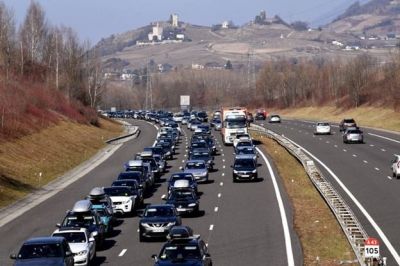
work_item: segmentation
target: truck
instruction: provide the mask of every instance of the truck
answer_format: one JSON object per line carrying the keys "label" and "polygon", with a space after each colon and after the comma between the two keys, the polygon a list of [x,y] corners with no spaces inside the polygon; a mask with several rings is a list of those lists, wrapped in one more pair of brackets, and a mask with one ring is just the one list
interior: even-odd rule
{"label": "truck", "polygon": [[237,134],[241,134],[248,133],[247,113],[247,109],[243,107],[226,107],[221,109],[221,118],[222,122],[221,133],[224,145],[231,145]]}

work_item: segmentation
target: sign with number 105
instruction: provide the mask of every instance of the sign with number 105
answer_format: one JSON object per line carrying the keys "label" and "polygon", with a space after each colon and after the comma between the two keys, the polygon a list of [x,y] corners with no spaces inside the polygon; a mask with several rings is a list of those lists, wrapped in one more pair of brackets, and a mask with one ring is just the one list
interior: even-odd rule
{"label": "sign with number 105", "polygon": [[364,254],[365,258],[378,258],[380,257],[380,253],[379,244],[378,240],[374,238],[367,238],[369,239],[365,240]]}

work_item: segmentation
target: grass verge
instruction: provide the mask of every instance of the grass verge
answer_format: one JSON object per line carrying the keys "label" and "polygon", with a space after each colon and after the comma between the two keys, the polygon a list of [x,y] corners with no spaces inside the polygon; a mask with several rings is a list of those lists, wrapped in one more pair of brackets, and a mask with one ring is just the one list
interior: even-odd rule
{"label": "grass verge", "polygon": [[58,124],[31,135],[26,136],[16,140],[1,143],[0,148],[0,208],[8,205],[23,197],[34,190],[48,183],[64,173],[88,159],[95,154],[106,145],[104,141],[110,138],[120,135],[122,131],[121,125],[111,121],[100,119],[100,126],[96,127],[68,121],[63,121]]}
{"label": "grass verge", "polygon": [[322,107],[309,107],[277,110],[276,112],[286,117],[298,119],[319,120],[335,122],[340,122],[344,118],[354,118],[360,126],[366,126],[396,131],[400,131],[400,112],[397,112],[392,109],[383,108],[379,107],[367,106],[345,110],[330,106],[324,106]]}
{"label": "grass verge", "polygon": [[348,263],[347,265],[359,265],[355,263],[352,264],[356,257],[341,228],[332,212],[310,180],[303,167],[289,152],[273,140],[253,133],[254,138],[262,143],[262,148],[268,152],[277,167],[279,174],[282,179],[287,193],[291,201],[294,211],[294,227],[300,239],[303,251],[304,265],[342,265]]}

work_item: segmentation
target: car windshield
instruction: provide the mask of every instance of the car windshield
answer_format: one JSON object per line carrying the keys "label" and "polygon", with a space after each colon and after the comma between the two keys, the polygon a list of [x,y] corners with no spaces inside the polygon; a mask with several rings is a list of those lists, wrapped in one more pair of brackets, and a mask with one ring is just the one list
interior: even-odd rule
{"label": "car windshield", "polygon": [[245,148],[246,149],[241,148],[243,149],[238,149],[238,154],[255,154],[255,151],[253,149],[249,149]]}
{"label": "car windshield", "polygon": [[173,216],[174,214],[173,209],[169,207],[148,207],[145,212],[144,217],[160,217]]}
{"label": "car windshield", "polygon": [[125,181],[114,181],[112,184],[112,186],[120,186],[135,187],[136,183],[135,181],[131,180],[132,181],[127,180]]}
{"label": "car windshield", "polygon": [[18,259],[31,259],[47,257],[62,257],[62,249],[61,244],[56,243],[54,244],[27,244],[22,246],[20,251],[18,255]]}
{"label": "car windshield", "polygon": [[255,167],[254,162],[252,159],[239,159],[235,161],[234,168],[253,168]]}
{"label": "car windshield", "polygon": [[132,191],[125,187],[111,187],[109,188],[104,188],[105,193],[110,196],[132,196]]}
{"label": "car windshield", "polygon": [[86,243],[86,236],[84,232],[59,232],[61,233],[56,233],[52,236],[63,237],[67,240],[68,243]]}
{"label": "car windshield", "polygon": [[248,141],[244,142],[238,142],[237,147],[252,146],[251,142],[246,142]]}
{"label": "car windshield", "polygon": [[160,260],[171,260],[175,261],[176,260],[195,259],[199,259],[201,258],[201,254],[199,249],[197,245],[189,244],[176,244],[173,243],[166,245],[162,251],[161,250],[160,257],[159,255]]}
{"label": "car windshield", "polygon": [[329,126],[329,123],[318,123],[317,126]]}
{"label": "car windshield", "polygon": [[197,163],[191,162],[190,162],[186,164],[186,169],[203,169],[205,168],[205,164],[201,162],[195,162]]}
{"label": "car windshield", "polygon": [[363,133],[359,130],[348,130],[347,133],[350,134],[360,134]]}
{"label": "car windshield", "polygon": [[95,224],[95,221],[93,216],[83,215],[75,215],[73,216],[67,216],[64,220],[62,225],[68,227],[84,227],[86,228],[92,225],[93,224]]}
{"label": "car windshield", "polygon": [[246,120],[244,119],[240,119],[242,120],[227,120],[226,123],[226,128],[231,129],[238,128],[242,128],[246,127]]}
{"label": "car windshield", "polygon": [[173,182],[177,180],[185,180],[192,181],[193,179],[194,178],[190,175],[174,175],[176,176],[171,176],[170,181],[171,182]]}
{"label": "car windshield", "polygon": [[355,123],[354,119],[346,119],[345,118],[344,123]]}
{"label": "car windshield", "polygon": [[173,190],[171,194],[170,193],[170,198],[175,199],[193,199],[193,197],[192,190],[176,189],[178,190]]}

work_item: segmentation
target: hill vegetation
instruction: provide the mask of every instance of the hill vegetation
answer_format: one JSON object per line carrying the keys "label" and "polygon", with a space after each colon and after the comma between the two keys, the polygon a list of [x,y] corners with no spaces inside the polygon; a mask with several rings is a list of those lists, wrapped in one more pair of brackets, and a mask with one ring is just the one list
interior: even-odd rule
{"label": "hill vegetation", "polygon": [[66,119],[87,124],[98,125],[98,119],[94,108],[98,103],[103,87],[100,61],[95,52],[89,50],[89,44],[80,42],[76,34],[71,28],[54,26],[47,22],[44,10],[37,2],[31,1],[24,20],[18,29],[12,12],[4,3],[0,2],[0,135],[0,141],[17,138],[39,131]]}

